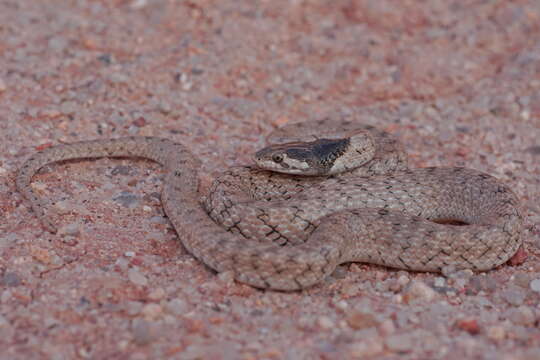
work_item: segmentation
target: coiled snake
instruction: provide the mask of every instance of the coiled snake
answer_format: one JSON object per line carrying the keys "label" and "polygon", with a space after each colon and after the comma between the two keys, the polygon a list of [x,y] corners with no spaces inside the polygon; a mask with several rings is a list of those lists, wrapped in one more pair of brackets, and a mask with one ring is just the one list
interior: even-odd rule
{"label": "coiled snake", "polygon": [[[137,137],[89,141],[51,147],[35,154],[22,165],[16,177],[17,188],[30,202],[32,209],[49,231],[55,232],[54,222],[45,215],[43,201],[37,197],[30,184],[33,175],[46,164],[69,159],[106,157],[142,157],[161,163],[166,170],[162,193],[162,202],[166,213],[186,249],[198,259],[218,272],[231,271],[236,279],[256,287],[284,290],[302,289],[317,283],[333,272],[337,265],[352,261],[373,263],[401,269],[421,271],[439,271],[447,265],[460,269],[487,270],[506,262],[521,245],[522,218],[517,197],[510,188],[490,175],[466,168],[429,168],[407,169],[406,155],[397,141],[384,132],[352,122],[322,120],[289,125],[274,132],[268,140],[275,144],[256,153],[253,161],[264,169],[250,166],[231,168],[215,180],[207,196],[200,197],[198,190],[200,161],[183,145],[164,139],[149,137]],[[288,174],[305,174],[310,176],[301,177]]]}

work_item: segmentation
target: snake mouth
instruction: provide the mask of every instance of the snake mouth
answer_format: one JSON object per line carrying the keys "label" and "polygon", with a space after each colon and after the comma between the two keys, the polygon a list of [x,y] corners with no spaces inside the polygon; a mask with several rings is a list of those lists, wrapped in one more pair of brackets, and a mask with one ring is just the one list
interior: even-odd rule
{"label": "snake mouth", "polygon": [[470,225],[471,224],[459,219],[446,218],[442,218],[440,219],[432,219],[431,221],[436,223],[439,224],[447,225],[462,226]]}

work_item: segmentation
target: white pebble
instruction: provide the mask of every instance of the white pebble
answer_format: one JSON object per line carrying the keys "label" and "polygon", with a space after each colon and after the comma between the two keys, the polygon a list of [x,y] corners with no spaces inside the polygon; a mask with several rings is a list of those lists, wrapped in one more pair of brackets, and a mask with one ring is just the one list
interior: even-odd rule
{"label": "white pebble", "polygon": [[61,227],[58,231],[59,234],[63,236],[72,236],[77,237],[80,233],[80,227],[78,223],[71,223]]}
{"label": "white pebble", "polygon": [[506,332],[504,328],[505,327],[500,326],[496,325],[498,326],[492,326],[488,328],[487,327],[486,333],[487,337],[492,340],[498,341],[503,340],[506,336]]}
{"label": "white pebble", "polygon": [[185,300],[178,298],[177,298],[170,300],[167,304],[167,310],[172,313],[176,315],[180,315],[185,314],[188,310],[188,305],[185,301]]}
{"label": "white pebble", "polygon": [[230,285],[234,283],[234,272],[232,271],[226,271],[219,273],[217,276],[219,280],[226,284]]}
{"label": "white pebble", "polygon": [[396,328],[393,321],[391,319],[387,319],[383,321],[382,321],[379,327],[379,329],[382,335],[387,336],[394,333],[396,329]]}
{"label": "white pebble", "polygon": [[536,319],[535,315],[533,311],[530,307],[525,306],[521,306],[517,308],[513,308],[508,311],[508,316],[511,321],[516,325],[531,326],[535,323]]}
{"label": "white pebble", "polygon": [[135,10],[141,9],[148,5],[148,1],[146,0],[134,0],[130,5],[131,8]]}
{"label": "white pebble", "polygon": [[435,291],[430,287],[421,281],[414,281],[410,283],[407,289],[405,289],[405,297],[407,302],[414,300],[418,300],[429,301],[433,300],[437,295]]}
{"label": "white pebble", "polygon": [[526,297],[526,293],[522,290],[520,288],[514,287],[510,287],[501,292],[501,296],[505,301],[514,306],[521,306],[523,303]]}
{"label": "white pebble", "polygon": [[323,329],[330,329],[334,327],[334,323],[329,317],[325,316],[322,316],[318,318],[317,322],[319,326]]}
{"label": "white pebble", "polygon": [[530,285],[531,290],[535,292],[540,292],[540,279],[535,279],[531,281],[529,287]]}
{"label": "white pebble", "polygon": [[141,313],[148,319],[155,319],[162,315],[162,309],[161,305],[153,303],[149,303],[151,304],[146,304],[142,309]]}
{"label": "white pebble", "polygon": [[434,281],[434,286],[437,287],[444,287],[445,285],[445,278],[441,277],[436,277]]}
{"label": "white pebble", "polygon": [[410,281],[409,277],[406,275],[403,274],[399,276],[397,280],[397,283],[402,287],[408,284]]}
{"label": "white pebble", "polygon": [[147,286],[148,282],[147,278],[136,269],[132,268],[128,270],[128,279],[133,283],[137,285],[143,286]]}
{"label": "white pebble", "polygon": [[160,287],[159,287],[150,292],[148,296],[149,299],[154,301],[158,301],[164,298],[166,294],[164,289]]}
{"label": "white pebble", "polygon": [[382,340],[378,337],[370,337],[372,338],[363,339],[362,341],[354,343],[350,345],[350,355],[355,358],[363,359],[367,357],[371,357],[379,354],[383,352],[383,344]]}

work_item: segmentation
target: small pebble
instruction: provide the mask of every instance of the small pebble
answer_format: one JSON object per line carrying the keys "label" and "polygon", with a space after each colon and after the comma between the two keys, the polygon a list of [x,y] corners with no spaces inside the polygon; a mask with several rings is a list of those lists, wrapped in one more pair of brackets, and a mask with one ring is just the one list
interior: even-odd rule
{"label": "small pebble", "polygon": [[472,270],[468,269],[464,269],[458,271],[453,274],[456,278],[461,279],[470,279],[474,274],[474,272]]}
{"label": "small pebble", "polygon": [[311,330],[314,326],[314,320],[312,317],[306,316],[302,316],[297,319],[296,324],[298,327],[298,328],[306,330]]}
{"label": "small pebble", "polygon": [[441,277],[436,277],[434,281],[434,286],[437,287],[444,287],[446,283],[446,282],[445,278]]}
{"label": "small pebble", "polygon": [[135,10],[136,10],[144,8],[148,4],[148,0],[133,0],[130,5],[131,8]]}
{"label": "small pebble", "polygon": [[346,283],[348,284],[344,284],[341,290],[341,293],[347,298],[354,297],[358,295],[360,291],[358,285],[359,284],[353,283]]}
{"label": "small pebble", "polygon": [[441,274],[445,277],[448,278],[457,271],[456,267],[452,265],[446,265],[448,266],[444,266],[441,270]]}
{"label": "small pebble", "polygon": [[352,328],[357,330],[376,326],[380,323],[376,319],[374,315],[370,313],[355,311],[348,316],[346,320],[348,325]]}
{"label": "small pebble", "polygon": [[411,336],[408,334],[395,334],[387,337],[385,342],[388,349],[394,352],[409,352],[413,346],[413,342]]}
{"label": "small pebble", "polygon": [[118,195],[112,198],[114,199],[112,200],[127,208],[133,208],[137,206],[138,200],[138,196],[130,192],[124,191]]}
{"label": "small pebble", "polygon": [[348,273],[344,266],[338,266],[331,275],[332,278],[339,279],[343,279],[347,277]]}
{"label": "small pebble", "polygon": [[109,80],[113,83],[119,84],[128,83],[129,83],[130,79],[127,75],[121,73],[115,72],[116,73],[112,73],[109,77]]}
{"label": "small pebble", "polygon": [[496,280],[492,276],[482,275],[473,276],[469,282],[469,284],[473,293],[477,293],[481,291],[487,292],[489,293],[495,291],[499,286]]}
{"label": "small pebble", "polygon": [[135,319],[132,323],[132,331],[134,342],[138,345],[145,345],[151,342],[153,339],[149,323],[143,319]]}
{"label": "small pebble", "polygon": [[76,237],[80,235],[80,227],[79,223],[71,223],[61,226],[58,230],[58,234],[62,236],[69,236]]}
{"label": "small pebble", "polygon": [[523,273],[519,272],[521,273],[516,273],[514,276],[513,282],[517,285],[523,288],[527,288],[529,287],[530,279],[529,275],[525,273]]}
{"label": "small pebble", "polygon": [[530,289],[535,292],[540,292],[540,279],[535,279],[531,281],[529,285]]}
{"label": "small pebble", "polygon": [[18,234],[14,233],[8,233],[0,237],[0,250],[1,248],[1,247],[6,246],[6,247],[15,245],[17,242],[21,240],[21,239]]}
{"label": "small pebble", "polygon": [[486,329],[486,335],[489,339],[497,341],[503,340],[506,336],[506,332],[504,328],[504,327],[497,325],[496,326],[492,326]]}
{"label": "small pebble", "polygon": [[63,114],[59,111],[55,109],[44,109],[40,111],[39,115],[43,117],[52,118],[56,118],[62,115]]}
{"label": "small pebble", "polygon": [[321,329],[327,330],[332,328],[336,325],[334,323],[329,317],[325,316],[322,316],[317,319],[317,323]]}
{"label": "small pebble", "polygon": [[535,321],[536,321],[536,317],[533,311],[530,307],[524,306],[520,306],[517,308],[513,308],[509,309],[507,315],[510,320],[513,323],[517,325],[530,326],[534,325]]}
{"label": "small pebble", "polygon": [[217,274],[217,276],[219,280],[225,284],[230,285],[234,283],[234,272],[232,271],[225,271]]}
{"label": "small pebble", "polygon": [[396,327],[394,323],[391,319],[385,319],[387,320],[382,321],[379,327],[379,332],[380,330],[381,335],[386,336],[390,335],[394,333],[396,329]]}
{"label": "small pebble", "polygon": [[345,300],[340,300],[336,302],[335,305],[336,308],[342,311],[345,311],[349,306],[348,302]]}
{"label": "small pebble", "polygon": [[77,353],[80,357],[84,359],[88,359],[91,358],[91,354],[89,350],[88,349],[84,347],[80,347],[79,349],[78,347]]}
{"label": "small pebble", "polygon": [[3,91],[7,90],[7,87],[4,81],[0,78],[0,92],[5,92]]}
{"label": "small pebble", "polygon": [[402,274],[398,277],[397,282],[398,284],[403,287],[409,283],[410,281],[410,280],[409,276],[405,275],[406,274]]}
{"label": "small pebble", "polygon": [[9,287],[15,287],[21,285],[22,282],[19,276],[14,272],[5,272],[3,276],[0,279],[0,285],[6,286]]}
{"label": "small pebble", "polygon": [[149,220],[151,223],[158,224],[166,224],[168,223],[168,219],[166,217],[160,216],[154,216],[149,219]]}
{"label": "small pebble", "polygon": [[73,204],[69,201],[65,200],[61,200],[54,203],[54,210],[59,214],[66,214],[69,212],[73,210]]}
{"label": "small pebble", "polygon": [[535,146],[531,146],[525,149],[525,151],[530,153],[534,155],[540,155],[540,145],[533,145]]}
{"label": "small pebble", "polygon": [[158,108],[159,111],[164,114],[169,114],[172,110],[171,106],[166,102],[160,102]]}
{"label": "small pebble", "polygon": [[514,323],[514,325],[508,328],[507,331],[507,337],[510,338],[514,339],[518,341],[530,341],[530,329],[526,327],[519,325],[515,325]]}
{"label": "small pebble", "polygon": [[12,296],[12,292],[8,289],[7,289],[0,293],[0,303],[5,303],[9,301],[11,301],[10,300]]}
{"label": "small pebble", "polygon": [[389,279],[386,281],[377,283],[376,288],[380,291],[387,291],[389,290],[395,293],[397,293],[401,291],[410,281],[409,277],[405,275],[401,275],[396,279]]}
{"label": "small pebble", "polygon": [[27,112],[29,116],[33,118],[37,117],[38,111],[38,109],[34,107],[30,108],[28,108]]}
{"label": "small pebble", "polygon": [[153,290],[148,294],[148,298],[153,301],[158,301],[164,298],[166,294],[164,289],[160,287],[157,288]]}
{"label": "small pebble", "polygon": [[70,115],[76,113],[78,109],[78,104],[72,101],[64,101],[60,106],[60,112],[61,112],[65,115]]}
{"label": "small pebble", "polygon": [[128,279],[133,283],[140,286],[146,286],[148,283],[148,279],[135,268],[132,268],[128,270]]}
{"label": "small pebble", "polygon": [[363,341],[353,343],[350,345],[349,352],[350,356],[353,358],[363,359],[369,357],[375,356],[383,352],[384,348],[382,339],[378,337],[369,337],[366,339],[361,340]]}
{"label": "small pebble", "polygon": [[41,191],[45,191],[47,187],[48,186],[44,183],[40,182],[34,182],[32,185],[32,187],[36,190]]}
{"label": "small pebble", "polygon": [[135,301],[129,301],[125,303],[125,311],[126,311],[128,315],[133,316],[138,315],[141,311],[143,307],[143,305],[141,302]]}
{"label": "small pebble", "polygon": [[130,354],[129,359],[130,360],[148,360],[148,356],[144,353],[140,352],[134,352]]}
{"label": "small pebble", "polygon": [[415,280],[411,282],[409,286],[404,290],[404,301],[407,303],[417,300],[422,301],[428,301],[428,302],[432,300],[436,297],[437,293],[430,287],[423,282]]}
{"label": "small pebble", "polygon": [[119,268],[120,269],[124,270],[128,269],[130,262],[129,260],[124,257],[118,257],[115,262],[115,266]]}
{"label": "small pebble", "polygon": [[144,305],[141,311],[142,314],[148,319],[155,319],[161,316],[163,310],[161,306],[161,305],[154,303],[150,303],[145,305]]}
{"label": "small pebble", "polygon": [[457,328],[468,332],[469,334],[474,335],[478,334],[480,331],[480,327],[476,319],[472,318],[464,318],[466,319],[461,319],[457,320],[455,324]]}
{"label": "small pebble", "polygon": [[453,282],[453,287],[458,291],[462,290],[466,287],[469,282],[469,280],[464,278],[456,278]]}
{"label": "small pebble", "polygon": [[182,315],[186,313],[188,311],[189,307],[185,300],[178,298],[176,298],[169,301],[166,306],[166,309],[170,312],[176,315]]}
{"label": "small pebble", "polygon": [[128,251],[124,253],[124,256],[129,257],[133,257],[135,256],[135,252],[131,251]]}
{"label": "small pebble", "polygon": [[124,176],[136,174],[136,171],[134,167],[133,166],[121,165],[117,165],[112,169],[110,173],[114,176],[117,175],[124,175]]}
{"label": "small pebble", "polygon": [[143,116],[139,117],[132,122],[133,125],[140,128],[145,126],[149,123],[147,121]]}
{"label": "small pebble", "polygon": [[54,36],[48,40],[48,48],[60,52],[62,51],[67,47],[69,43],[68,39],[65,38],[60,36]]}
{"label": "small pebble", "polygon": [[536,346],[536,347],[525,349],[522,355],[519,359],[522,360],[536,360],[540,359],[540,347]]}
{"label": "small pebble", "polygon": [[501,296],[505,301],[514,306],[518,306],[522,305],[525,299],[526,295],[526,293],[520,288],[518,288],[513,286],[506,289],[502,292]]}

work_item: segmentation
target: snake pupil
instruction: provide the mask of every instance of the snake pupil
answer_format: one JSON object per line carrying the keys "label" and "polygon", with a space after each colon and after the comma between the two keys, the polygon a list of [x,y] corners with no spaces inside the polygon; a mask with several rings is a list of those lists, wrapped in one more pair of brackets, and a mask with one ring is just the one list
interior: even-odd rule
{"label": "snake pupil", "polygon": [[272,156],[272,160],[276,163],[281,163],[283,160],[283,156],[280,154],[275,154]]}

